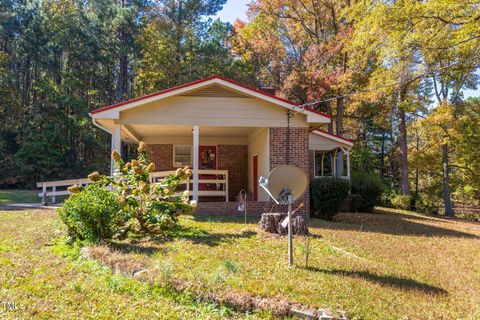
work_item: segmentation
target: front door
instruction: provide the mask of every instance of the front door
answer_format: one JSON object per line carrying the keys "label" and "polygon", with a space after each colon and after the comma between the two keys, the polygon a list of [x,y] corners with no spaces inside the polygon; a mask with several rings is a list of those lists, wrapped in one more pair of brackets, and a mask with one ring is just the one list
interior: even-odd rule
{"label": "front door", "polygon": [[[199,170],[217,170],[217,146],[199,146]],[[215,190],[217,186],[213,183],[199,183],[199,190]],[[202,174],[199,176],[199,180],[215,180],[217,175]]]}
{"label": "front door", "polygon": [[199,146],[199,169],[202,170],[216,170],[217,168],[217,147],[215,146]]}
{"label": "front door", "polygon": [[252,187],[253,195],[253,201],[257,201],[258,195],[258,155],[254,155],[252,159],[252,165],[253,171],[252,169],[253,175],[253,179],[252,183],[253,183]]}

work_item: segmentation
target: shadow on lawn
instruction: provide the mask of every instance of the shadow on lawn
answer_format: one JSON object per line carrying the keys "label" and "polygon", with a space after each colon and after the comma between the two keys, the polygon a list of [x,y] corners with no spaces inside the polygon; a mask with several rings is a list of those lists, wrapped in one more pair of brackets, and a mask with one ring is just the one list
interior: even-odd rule
{"label": "shadow on lawn", "polygon": [[315,267],[309,267],[308,270],[328,274],[342,276],[365,279],[365,280],[377,283],[381,285],[395,287],[404,290],[412,290],[430,294],[439,295],[448,295],[448,292],[442,288],[420,282],[410,278],[399,277],[390,275],[380,275],[366,271],[355,271],[336,269],[328,270],[330,269],[323,269]]}
{"label": "shadow on lawn", "polygon": [[182,239],[188,240],[196,244],[205,244],[211,246],[217,246],[223,243],[242,238],[251,238],[258,233],[254,231],[244,231],[240,233],[211,233],[203,229],[191,227],[187,227],[179,225],[173,229],[166,232],[164,236],[153,239],[152,240],[156,242],[163,243],[167,241]]}
{"label": "shadow on lawn", "polygon": [[335,230],[346,230],[370,232],[407,236],[445,237],[470,238],[479,238],[478,235],[436,225],[432,225],[432,223],[444,223],[444,221],[433,218],[416,216],[398,213],[341,213],[335,217],[335,222],[328,222],[316,219],[311,219],[311,226]]}
{"label": "shadow on lawn", "polygon": [[159,253],[165,254],[168,250],[161,246],[167,242],[177,240],[188,240],[195,244],[204,244],[210,246],[217,246],[221,244],[242,238],[250,238],[256,235],[257,233],[253,231],[244,231],[240,233],[210,233],[203,229],[192,227],[186,227],[180,225],[171,230],[167,230],[163,235],[151,238],[149,241],[144,241],[131,243],[119,242],[109,242],[108,247],[114,251],[126,254],[131,253],[135,253],[150,256]]}

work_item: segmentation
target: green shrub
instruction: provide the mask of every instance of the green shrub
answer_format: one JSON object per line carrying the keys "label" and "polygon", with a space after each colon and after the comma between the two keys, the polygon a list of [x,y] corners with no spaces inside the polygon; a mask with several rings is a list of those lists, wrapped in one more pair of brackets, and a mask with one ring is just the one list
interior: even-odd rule
{"label": "green shrub", "polygon": [[393,206],[391,199],[396,195],[396,192],[393,190],[389,188],[389,189],[384,191],[381,196],[380,205],[384,207],[387,207],[392,208]]}
{"label": "green shrub", "polygon": [[476,222],[480,222],[480,215],[475,213],[470,213],[464,212],[466,213],[460,213],[456,214],[457,217],[463,219]]}
{"label": "green shrub", "polygon": [[337,214],[342,208],[348,196],[350,189],[350,183],[347,179],[331,177],[326,178],[316,179],[311,183],[311,198],[314,210],[311,216],[322,218],[330,221],[336,213]]}
{"label": "green shrub", "polygon": [[67,188],[72,194],[59,211],[62,219],[68,227],[71,235],[75,238],[94,242],[103,239],[110,239],[115,235],[119,238],[127,236],[141,236],[147,234],[156,234],[174,226],[177,221],[177,215],[184,213],[193,213],[197,202],[189,202],[188,192],[178,193],[176,188],[191,176],[191,170],[187,167],[177,169],[175,173],[168,176],[155,183],[150,183],[150,173],[155,170],[155,165],[148,162],[146,147],[141,141],[138,150],[138,158],[126,163],[121,158],[120,154],[116,151],[111,152],[116,168],[113,177],[101,175],[97,172],[91,173],[88,177],[93,183],[86,187],[72,186]]}
{"label": "green shrub", "polygon": [[351,212],[368,212],[368,206],[362,195],[358,194],[350,194],[349,198],[350,200],[350,206],[349,208]]}
{"label": "green shrub", "polygon": [[376,176],[369,174],[354,174],[351,179],[351,185],[352,201],[351,210],[355,212],[371,212],[376,205],[380,204],[381,200],[381,196],[384,190],[384,185],[380,178]]}
{"label": "green shrub", "polygon": [[422,213],[431,214],[434,210],[436,207],[435,203],[432,201],[424,197],[417,197],[414,204],[415,208],[415,211],[422,212]]}
{"label": "green shrub", "polygon": [[407,195],[395,194],[391,199],[392,206],[397,209],[410,210],[411,208],[412,200],[411,196]]}
{"label": "green shrub", "polygon": [[122,224],[119,213],[121,209],[117,196],[105,187],[98,184],[91,184],[78,193],[72,194],[58,211],[61,219],[67,225],[70,236],[75,239],[84,240],[90,242],[96,242],[100,240],[111,238],[118,230],[118,226]]}

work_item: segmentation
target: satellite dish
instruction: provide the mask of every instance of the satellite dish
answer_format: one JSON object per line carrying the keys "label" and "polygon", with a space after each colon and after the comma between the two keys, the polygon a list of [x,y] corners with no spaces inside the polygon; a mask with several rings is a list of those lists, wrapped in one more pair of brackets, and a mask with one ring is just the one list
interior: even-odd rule
{"label": "satellite dish", "polygon": [[303,195],[308,185],[308,179],[305,173],[300,168],[290,165],[280,165],[272,170],[269,175],[268,178],[260,177],[258,183],[277,204],[288,204],[288,215],[286,219],[282,224],[288,225],[288,256],[289,266],[293,266],[293,255],[292,214],[293,216],[292,207],[292,203]]}
{"label": "satellite dish", "polygon": [[294,201],[301,197],[304,193],[306,189],[308,184],[308,180],[306,174],[299,168],[295,166],[289,165],[280,165],[272,170],[268,177],[266,185],[271,195],[277,202],[284,203],[287,201],[284,199],[285,193],[286,188],[292,197],[292,201]]}

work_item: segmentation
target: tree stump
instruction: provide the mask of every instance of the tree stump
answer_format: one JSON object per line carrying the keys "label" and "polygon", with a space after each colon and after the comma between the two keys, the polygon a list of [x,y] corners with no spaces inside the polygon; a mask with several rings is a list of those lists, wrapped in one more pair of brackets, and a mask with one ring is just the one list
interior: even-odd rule
{"label": "tree stump", "polygon": [[[259,227],[266,232],[271,233],[282,235],[288,235],[288,228],[283,228],[280,223],[287,217],[287,213],[265,213],[261,215],[261,219],[259,223]],[[308,235],[308,226],[306,221],[303,216],[294,216],[292,219],[292,230],[294,235]]]}

